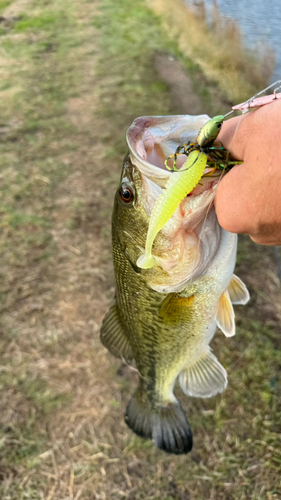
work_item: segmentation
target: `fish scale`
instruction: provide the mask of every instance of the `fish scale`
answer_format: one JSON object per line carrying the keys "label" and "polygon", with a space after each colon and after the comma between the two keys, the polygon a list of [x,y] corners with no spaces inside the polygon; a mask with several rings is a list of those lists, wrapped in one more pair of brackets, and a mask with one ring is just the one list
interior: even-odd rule
{"label": "fish scale", "polygon": [[[137,144],[133,140],[140,141],[142,124],[153,123],[153,118],[133,124],[132,144],[129,140],[131,154],[125,158],[119,187],[115,196],[112,220],[112,245],[116,284],[116,298],[104,319],[101,330],[101,341],[112,354],[128,360],[134,360],[139,373],[139,385],[128,404],[125,416],[126,423],[135,433],[145,438],[150,438],[163,451],[178,454],[187,453],[191,450],[193,442],[191,429],[185,413],[173,392],[177,379],[185,395],[200,397],[209,397],[223,391],[227,384],[226,371],[211,352],[209,345],[218,324],[227,337],[235,334],[234,315],[230,299],[235,303],[246,303],[249,296],[244,284],[233,273],[236,256],[237,235],[219,229],[213,206],[214,182],[206,185],[200,193],[186,198],[182,217],[169,226],[169,230],[159,232],[154,240],[153,251],[159,260],[153,268],[139,269],[136,263],[144,249],[151,211],[151,207],[145,208],[144,200],[153,200],[153,192],[147,192],[151,187],[145,180],[151,170],[153,182],[157,182],[157,170],[146,162],[142,171],[142,160],[137,155]],[[189,255],[191,240],[194,244],[197,236],[190,240],[190,235],[198,225],[200,229],[200,245],[197,250],[199,254],[191,274],[187,271],[178,272],[162,266],[165,259],[171,259],[169,252],[179,257],[178,267],[183,266],[183,271]],[[174,250],[178,242],[174,235],[183,230],[187,250],[183,253]],[[169,123],[173,122],[173,117],[164,117],[162,132],[170,138]],[[163,171],[159,170],[159,185],[163,185]],[[187,237],[186,219],[190,228]],[[203,222],[199,207],[203,207]],[[225,315],[225,303],[229,316]],[[194,196],[199,198],[193,203]],[[159,117],[155,122],[159,126]],[[176,128],[174,134],[178,137]]]}
{"label": "fish scale", "polygon": [[[122,254],[120,246],[118,243],[118,231],[115,223],[113,225],[114,253],[114,261],[120,311],[126,319],[126,325],[137,323],[135,327],[134,348],[134,356],[143,381],[143,385],[153,385],[149,379],[148,374],[152,368],[161,365],[160,378],[166,380],[166,370],[161,367],[165,364],[166,357],[172,345],[174,350],[178,344],[178,356],[180,356],[181,348],[181,343],[179,342],[174,345],[174,339],[169,328],[159,316],[159,312],[164,301],[169,294],[161,294],[145,286],[145,278],[141,275],[137,275],[137,281],[134,271],[128,261],[120,258]],[[132,307],[132,296],[139,292],[138,298],[134,303],[134,307]],[[155,400],[152,404],[160,404],[161,400]],[[114,238],[117,231],[117,239]],[[116,250],[119,246],[119,252]],[[142,315],[145,310],[145,316]]]}

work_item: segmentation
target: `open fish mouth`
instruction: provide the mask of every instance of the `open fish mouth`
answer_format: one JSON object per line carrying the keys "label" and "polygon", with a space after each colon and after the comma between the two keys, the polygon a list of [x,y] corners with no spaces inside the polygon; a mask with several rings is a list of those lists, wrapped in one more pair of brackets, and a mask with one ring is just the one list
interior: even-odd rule
{"label": "open fish mouth", "polygon": [[[189,115],[181,115],[177,116],[151,117],[148,116],[137,118],[129,128],[126,137],[130,152],[132,161],[139,169],[142,174],[156,183],[163,188],[172,173],[165,166],[165,160],[171,155],[173,155],[179,145],[191,142],[196,142],[196,138],[200,129],[210,119],[208,115],[191,116]],[[181,164],[187,159],[183,154]]]}
{"label": "open fish mouth", "polygon": [[[218,223],[213,204],[216,189],[220,176],[213,177],[203,177],[200,182],[186,198],[181,202],[173,215],[161,231],[161,237],[157,238],[153,249],[153,253],[160,267],[172,277],[172,286],[164,288],[155,282],[150,284],[156,291],[180,291],[189,280],[200,277],[215,256],[220,241],[221,229]],[[209,119],[208,115],[193,116],[185,115],[179,116],[149,117],[149,116],[137,118],[127,132],[127,142],[129,147],[131,160],[141,173],[142,181],[141,200],[147,214],[150,218],[156,199],[161,193],[171,175],[181,175],[181,171],[172,172],[165,167],[165,159],[174,154],[178,146],[190,142],[195,142],[200,129]],[[184,154],[178,163],[182,165],[187,158]],[[204,173],[210,172],[208,166]]]}

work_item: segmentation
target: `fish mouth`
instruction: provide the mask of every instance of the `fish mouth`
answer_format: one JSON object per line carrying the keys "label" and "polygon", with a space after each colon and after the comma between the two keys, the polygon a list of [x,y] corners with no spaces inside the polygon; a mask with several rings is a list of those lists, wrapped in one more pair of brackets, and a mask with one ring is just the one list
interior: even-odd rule
{"label": "fish mouth", "polygon": [[[195,142],[200,128],[210,119],[208,115],[190,116],[192,115],[177,115],[173,116],[146,116],[137,118],[129,128],[126,137],[131,156],[132,163],[135,164],[142,174],[162,187],[164,187],[172,172],[165,167],[165,161],[169,156],[174,154],[178,146],[190,142]],[[182,164],[186,157],[182,154]]]}
{"label": "fish mouth", "polygon": [[[161,231],[162,244],[159,237],[153,253],[159,265],[169,276],[169,286],[164,286],[154,277],[154,282],[149,283],[154,290],[165,292],[178,291],[182,289],[190,279],[194,279],[202,275],[215,255],[220,241],[220,227],[218,223],[213,205],[215,193],[219,178],[203,177],[200,182],[179,205],[174,214]],[[155,202],[171,175],[178,175],[167,169],[164,161],[170,156],[174,154],[178,146],[189,142],[195,142],[200,128],[210,119],[208,115],[191,116],[187,115],[177,115],[175,116],[145,116],[136,119],[127,132],[127,141],[130,152],[131,161],[141,173],[142,179],[141,200],[147,214],[150,217]],[[186,159],[186,155],[179,155],[177,159],[177,165],[181,166]],[[208,166],[204,173],[210,172]]]}

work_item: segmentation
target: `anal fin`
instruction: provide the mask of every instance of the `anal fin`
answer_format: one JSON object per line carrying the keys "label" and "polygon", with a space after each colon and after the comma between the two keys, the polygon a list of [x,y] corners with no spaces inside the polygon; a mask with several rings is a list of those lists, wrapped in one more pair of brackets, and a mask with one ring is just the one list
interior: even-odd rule
{"label": "anal fin", "polygon": [[239,304],[244,305],[249,301],[250,297],[250,295],[246,286],[239,277],[234,274],[232,278],[228,287],[228,290],[230,299],[233,304]]}
{"label": "anal fin", "polygon": [[111,307],[108,312],[104,318],[101,328],[100,339],[102,343],[114,356],[127,359],[133,359],[133,353],[128,339],[124,333],[120,320],[117,307],[115,303]]}
{"label": "anal fin", "polygon": [[179,383],[184,393],[189,396],[205,398],[211,397],[223,391],[227,385],[227,375],[226,371],[208,347],[208,348],[196,362],[192,366],[188,367],[181,372],[179,376]]}
{"label": "anal fin", "polygon": [[228,290],[226,290],[220,298],[218,305],[215,319],[219,328],[220,328],[226,337],[230,337],[235,335],[235,316],[232,304],[229,295]]}

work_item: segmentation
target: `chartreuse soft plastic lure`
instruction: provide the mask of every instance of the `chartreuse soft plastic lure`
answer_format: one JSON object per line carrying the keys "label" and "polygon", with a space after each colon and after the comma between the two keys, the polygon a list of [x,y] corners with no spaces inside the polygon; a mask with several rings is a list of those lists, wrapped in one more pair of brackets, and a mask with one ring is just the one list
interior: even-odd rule
{"label": "chartreuse soft plastic lure", "polygon": [[178,172],[173,173],[170,177],[164,189],[157,199],[153,208],[150,219],[145,248],[145,253],[138,258],[137,262],[137,266],[144,269],[149,269],[155,265],[155,259],[151,252],[153,243],[156,236],[168,221],[174,213],[180,202],[193,190],[200,180],[204,172],[208,158],[204,153],[196,150],[190,153],[186,161]]}

